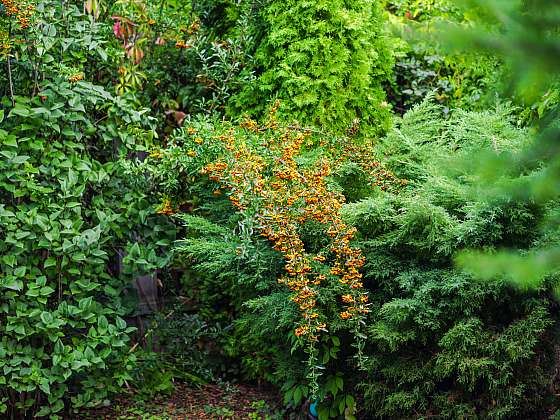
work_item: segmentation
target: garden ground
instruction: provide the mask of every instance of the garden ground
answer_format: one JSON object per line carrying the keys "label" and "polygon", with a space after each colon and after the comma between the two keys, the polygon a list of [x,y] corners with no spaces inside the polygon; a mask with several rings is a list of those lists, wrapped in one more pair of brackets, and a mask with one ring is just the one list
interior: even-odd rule
{"label": "garden ground", "polygon": [[206,385],[197,388],[184,384],[178,383],[175,387],[174,393],[167,397],[163,396],[152,401],[137,401],[132,392],[119,398],[109,406],[91,410],[83,414],[78,418],[85,419],[130,420],[134,419],[155,420],[187,419],[191,420],[206,419],[237,419],[264,419],[271,420],[284,418],[278,408],[280,402],[277,394],[272,389],[246,385],[232,385],[227,383],[220,385]]}

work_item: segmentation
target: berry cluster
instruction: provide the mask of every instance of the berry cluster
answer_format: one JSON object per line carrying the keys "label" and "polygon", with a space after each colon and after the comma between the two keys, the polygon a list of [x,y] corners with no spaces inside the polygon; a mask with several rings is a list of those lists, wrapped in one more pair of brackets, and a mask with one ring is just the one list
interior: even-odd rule
{"label": "berry cluster", "polygon": [[6,16],[15,18],[19,27],[22,29],[26,29],[30,27],[34,13],[35,9],[33,4],[24,4],[24,2],[18,2],[14,0],[0,0],[2,5],[5,10]]}
{"label": "berry cluster", "polygon": [[[261,231],[261,235],[269,239],[284,257],[286,274],[278,279],[293,292],[291,299],[298,305],[302,318],[295,330],[296,336],[303,337],[312,342],[317,341],[319,333],[326,330],[325,318],[318,309],[317,302],[321,284],[328,280],[337,281],[344,310],[339,313],[341,319],[359,322],[368,312],[368,297],[363,287],[359,270],[365,262],[360,250],[349,245],[356,231],[341,220],[340,211],[345,197],[327,187],[326,178],[331,172],[330,162],[323,158],[310,168],[303,168],[296,161],[309,134],[290,128],[279,128],[273,117],[264,127],[259,127],[256,122],[248,119],[241,124],[241,130],[236,133],[232,131],[217,138],[223,142],[226,153],[222,159],[205,167],[204,172],[227,189],[232,204],[241,211],[253,215]],[[301,225],[309,221],[315,221],[324,226],[330,244],[316,255],[309,254],[299,233]],[[259,148],[250,144],[257,136]]]}
{"label": "berry cluster", "polygon": [[72,74],[72,75],[68,77],[68,81],[72,83],[77,83],[78,81],[82,81],[84,78],[84,74],[81,72],[77,72],[79,73]]}

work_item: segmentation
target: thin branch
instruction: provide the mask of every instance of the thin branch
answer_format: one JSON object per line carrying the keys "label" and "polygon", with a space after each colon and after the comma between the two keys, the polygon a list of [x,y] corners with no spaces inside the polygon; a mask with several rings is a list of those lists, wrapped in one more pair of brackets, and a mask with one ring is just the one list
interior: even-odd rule
{"label": "thin branch", "polygon": [[[8,80],[9,84],[10,96],[12,103],[12,107],[15,107],[14,91],[12,75],[11,66],[11,61],[10,54],[8,54],[7,57],[7,64]],[[11,36],[12,24],[11,19],[10,21],[8,33],[8,39],[11,40]]]}

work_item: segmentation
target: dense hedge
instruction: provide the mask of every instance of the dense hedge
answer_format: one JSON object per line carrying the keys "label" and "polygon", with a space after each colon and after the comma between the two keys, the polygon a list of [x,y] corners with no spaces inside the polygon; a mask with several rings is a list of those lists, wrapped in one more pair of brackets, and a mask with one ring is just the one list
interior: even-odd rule
{"label": "dense hedge", "polygon": [[[79,66],[95,58],[103,69],[105,53],[100,42],[103,27],[95,24],[84,34],[83,25],[92,25],[90,19],[75,7],[62,10],[58,2],[42,2],[32,14],[37,26],[13,28],[22,45],[12,47],[20,60],[11,59],[11,79],[1,79],[10,89],[0,106],[0,337],[0,416],[23,418],[42,416],[58,417],[66,406],[76,408],[102,404],[130,380],[136,357],[130,350],[130,336],[133,330],[124,319],[134,312],[136,298],[132,288],[132,279],[165,264],[166,258],[160,251],[166,244],[165,221],[155,213],[155,207],[143,191],[146,179],[127,176],[125,156],[144,147],[155,135],[153,122],[132,100],[115,96],[103,87],[83,80],[84,75]],[[56,58],[64,48],[67,54],[59,63]],[[52,36],[62,29],[68,39]],[[35,77],[28,77],[29,70]]]}

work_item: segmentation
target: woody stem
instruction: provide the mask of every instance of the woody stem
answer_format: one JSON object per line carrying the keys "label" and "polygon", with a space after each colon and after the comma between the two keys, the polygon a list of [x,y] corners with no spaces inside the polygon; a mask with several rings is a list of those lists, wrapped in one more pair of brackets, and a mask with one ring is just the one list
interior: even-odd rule
{"label": "woody stem", "polygon": [[[14,93],[13,82],[12,78],[11,63],[10,54],[8,54],[7,57],[7,68],[9,87],[10,92],[10,96],[12,103],[13,108],[15,106]],[[12,40],[11,39],[12,22],[10,21],[8,33],[8,39]]]}

